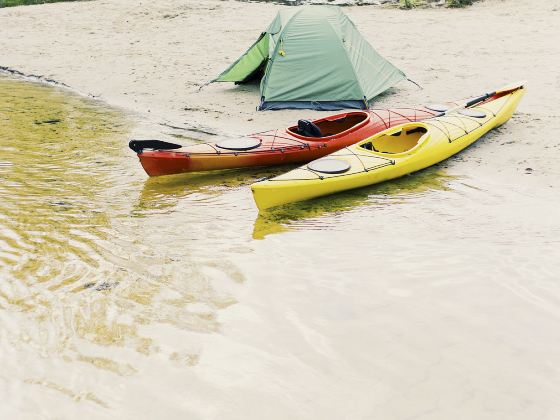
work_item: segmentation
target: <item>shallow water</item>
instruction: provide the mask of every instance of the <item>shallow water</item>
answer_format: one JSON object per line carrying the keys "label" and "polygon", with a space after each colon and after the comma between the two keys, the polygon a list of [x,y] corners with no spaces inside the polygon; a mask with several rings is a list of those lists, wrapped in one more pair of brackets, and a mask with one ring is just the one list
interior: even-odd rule
{"label": "shallow water", "polygon": [[[530,163],[501,161],[499,151],[508,141],[523,138],[527,115],[520,115],[464,153],[439,166],[391,183],[286,207],[258,216],[248,187],[254,180],[286,169],[250,170],[148,179],[126,145],[129,136],[156,129],[101,104],[49,86],[0,78],[0,384],[1,418],[99,418],[280,419],[293,418],[350,419],[458,418],[497,419],[557,418],[560,413],[560,352],[560,267],[557,177],[539,179],[537,174],[511,175],[507,168],[526,168]],[[472,161],[481,162],[473,174]]]}

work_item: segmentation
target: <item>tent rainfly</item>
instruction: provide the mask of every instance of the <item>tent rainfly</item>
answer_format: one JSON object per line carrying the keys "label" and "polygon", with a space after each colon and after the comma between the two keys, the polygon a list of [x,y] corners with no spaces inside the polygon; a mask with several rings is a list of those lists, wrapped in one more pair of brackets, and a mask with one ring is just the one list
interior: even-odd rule
{"label": "tent rainfly", "polygon": [[337,6],[309,6],[288,8],[280,11],[267,29],[247,51],[212,82],[227,82],[244,83],[260,78],[261,103],[258,110],[297,108],[324,110],[333,110],[345,108],[367,108],[370,100],[406,77],[404,73],[378,54],[375,50],[362,36],[347,16]]}

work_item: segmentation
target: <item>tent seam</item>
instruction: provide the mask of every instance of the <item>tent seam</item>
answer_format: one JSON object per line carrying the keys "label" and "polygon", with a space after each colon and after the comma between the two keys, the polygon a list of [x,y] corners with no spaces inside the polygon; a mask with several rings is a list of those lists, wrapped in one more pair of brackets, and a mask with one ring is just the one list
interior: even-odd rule
{"label": "tent seam", "polygon": [[[272,71],[273,64],[279,47],[283,42],[277,42],[274,50],[269,60],[270,71],[263,76],[264,79],[263,88],[261,92],[261,99],[266,97],[264,95],[268,80]],[[294,14],[292,16],[284,27],[279,33],[280,34],[279,38],[282,38],[282,34],[285,33],[289,26],[292,22],[296,16],[297,16],[305,10],[305,7],[300,10]]]}
{"label": "tent seam", "polygon": [[[407,76],[404,72],[382,56],[380,57],[383,58],[385,62],[393,67],[403,76],[400,80],[406,79],[408,80]],[[368,63],[372,65],[371,61],[365,56],[361,54],[360,55],[358,51],[359,56]],[[384,91],[380,91],[373,95],[372,98],[378,95]],[[375,48],[368,43],[375,51]],[[363,39],[367,42],[367,40]],[[354,48],[353,45],[352,48]]]}
{"label": "tent seam", "polygon": [[[352,70],[359,88],[362,95],[362,98],[359,99],[362,100],[365,98],[365,93],[354,67],[352,62],[348,54],[348,52],[345,46],[345,42],[340,40],[341,39],[337,36],[337,37],[342,45],[343,50]],[[329,20],[326,21],[329,25],[332,31],[337,35],[336,30],[334,28]],[[349,19],[348,20],[351,22]]]}

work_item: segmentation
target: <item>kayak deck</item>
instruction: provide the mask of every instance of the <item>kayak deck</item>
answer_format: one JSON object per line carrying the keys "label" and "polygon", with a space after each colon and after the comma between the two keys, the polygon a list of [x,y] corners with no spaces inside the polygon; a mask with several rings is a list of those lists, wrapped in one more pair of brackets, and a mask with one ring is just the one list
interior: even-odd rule
{"label": "kayak deck", "polygon": [[399,108],[395,109],[359,111],[337,114],[312,121],[322,133],[321,137],[310,137],[302,135],[296,126],[291,126],[285,129],[267,131],[253,134],[241,139],[233,139],[233,143],[250,145],[247,149],[222,147],[231,139],[210,143],[186,146],[170,144],[169,150],[153,149],[141,149],[142,141],[134,140],[134,148],[145,171],[151,176],[170,175],[180,173],[217,170],[256,166],[270,166],[283,164],[308,162],[326,155],[365,138],[394,125],[431,118],[441,113],[425,108]]}
{"label": "kayak deck", "polygon": [[[297,201],[301,201],[350,189],[357,188],[381,182],[420,170],[439,162],[461,151],[494,127],[501,125],[509,119],[524,94],[525,89],[521,86],[510,93],[493,97],[474,107],[466,109],[459,109],[450,113],[420,122],[407,123],[386,130],[353,145],[344,148],[326,157],[271,179],[253,184],[252,189],[255,201],[260,210]],[[345,162],[348,169],[338,173],[330,173],[315,169],[315,164],[325,160]]]}

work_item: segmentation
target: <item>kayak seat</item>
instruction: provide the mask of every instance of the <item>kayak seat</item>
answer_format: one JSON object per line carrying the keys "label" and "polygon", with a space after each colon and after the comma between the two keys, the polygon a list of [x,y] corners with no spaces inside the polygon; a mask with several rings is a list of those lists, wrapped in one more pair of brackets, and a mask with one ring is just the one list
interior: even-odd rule
{"label": "kayak seat", "polygon": [[427,129],[423,127],[406,127],[404,131],[399,131],[390,135],[381,135],[374,138],[369,142],[362,144],[361,147],[367,150],[390,154],[401,153],[408,151],[415,147],[427,132]]}
{"label": "kayak seat", "polygon": [[362,145],[360,146],[363,148],[367,150],[378,152],[380,151],[376,149],[375,148],[372,142],[369,142]]}
{"label": "kayak seat", "polygon": [[298,123],[298,134],[299,134],[306,137],[323,137],[323,135],[320,129],[316,124],[311,121],[307,120],[299,120]]}
{"label": "kayak seat", "polygon": [[[287,128],[287,131],[298,135],[309,137],[330,137],[358,127],[368,119],[369,115],[368,112],[358,111],[345,114],[341,117],[333,119],[330,117],[312,121],[304,120],[299,120],[298,125]],[[318,132],[314,127],[318,128]]]}

